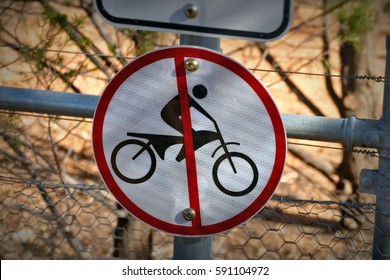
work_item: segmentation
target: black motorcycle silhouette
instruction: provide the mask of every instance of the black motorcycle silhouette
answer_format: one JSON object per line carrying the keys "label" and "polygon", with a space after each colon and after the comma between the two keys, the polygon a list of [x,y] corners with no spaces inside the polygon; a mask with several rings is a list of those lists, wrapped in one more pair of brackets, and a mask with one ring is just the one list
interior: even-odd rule
{"label": "black motorcycle silhouette", "polygon": [[[111,162],[112,168],[116,175],[122,180],[131,184],[138,184],[147,181],[155,172],[157,163],[155,153],[151,147],[153,147],[156,152],[163,161],[164,159],[166,150],[170,147],[177,144],[183,144],[184,140],[183,136],[158,135],[154,134],[133,133],[128,132],[127,136],[144,139],[147,141],[142,141],[138,139],[129,139],[119,143],[114,149],[111,155]],[[213,158],[221,147],[224,152],[220,157],[218,157],[213,166],[212,175],[214,182],[220,191],[231,196],[242,196],[251,192],[257,184],[259,175],[257,167],[250,157],[240,152],[232,152],[228,150],[228,145],[240,145],[240,143],[234,142],[225,142],[218,126],[216,122],[214,122],[215,128],[218,136],[217,140],[219,140],[221,144],[213,153],[211,157]],[[222,163],[226,161],[230,164],[232,172],[237,173],[236,167],[234,163],[238,159],[243,160],[249,164],[252,172],[252,179],[249,185],[241,190],[231,190],[222,184],[218,172]],[[135,150],[134,154],[129,155],[129,165],[131,161],[136,161],[139,156],[146,152],[150,159],[150,165],[141,175],[137,174],[123,174],[119,169],[117,165],[117,159],[118,155],[121,151],[127,153],[123,148],[128,147],[131,145],[133,149],[136,145],[140,148]],[[179,162],[185,158],[184,150],[175,158]]]}

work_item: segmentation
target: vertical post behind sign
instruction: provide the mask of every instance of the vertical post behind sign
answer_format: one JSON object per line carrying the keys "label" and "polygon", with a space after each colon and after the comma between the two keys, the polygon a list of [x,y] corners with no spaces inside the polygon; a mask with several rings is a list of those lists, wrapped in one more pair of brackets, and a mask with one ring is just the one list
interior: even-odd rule
{"label": "vertical post behind sign", "polygon": [[[179,237],[175,236],[174,239],[174,253],[173,260],[205,260],[212,259],[211,247],[212,245],[212,237]],[[188,35],[180,35],[180,45],[190,45],[204,47],[218,51],[220,51],[220,39],[218,38]]]}
{"label": "vertical post behind sign", "polygon": [[[376,206],[375,227],[374,236],[373,259],[390,259],[390,148],[388,144],[386,144],[387,140],[383,139],[382,148],[379,149],[380,155],[377,181],[376,192]],[[387,33],[386,46],[387,50],[385,78],[384,93],[383,106],[382,125],[381,129],[384,137],[388,136],[390,132],[390,33]]]}

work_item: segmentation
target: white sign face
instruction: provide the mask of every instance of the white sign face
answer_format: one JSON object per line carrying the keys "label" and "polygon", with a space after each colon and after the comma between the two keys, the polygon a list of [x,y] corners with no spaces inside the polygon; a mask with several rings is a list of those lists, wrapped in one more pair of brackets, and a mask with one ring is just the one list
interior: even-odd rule
{"label": "white sign face", "polygon": [[95,0],[95,5],[101,16],[109,22],[120,27],[142,29],[160,31],[168,31],[181,33],[185,34],[207,36],[222,36],[263,41],[269,41],[274,40],[280,37],[288,31],[292,20],[293,4],[293,0],[247,0],[243,1],[231,0],[196,0],[188,1],[172,0],[168,1],[142,0]]}
{"label": "white sign face", "polygon": [[271,96],[259,80],[246,68],[234,60],[220,53],[201,48],[189,47],[174,47],[157,50],[139,57],[123,68],[108,85],[100,99],[94,118],[93,131],[93,142],[96,161],[102,177],[110,190],[125,209],[144,222],[158,229],[175,235],[196,236],[210,235],[225,231],[243,223],[262,209],[274,192],[284,169],[286,154],[286,136],[280,115]]}

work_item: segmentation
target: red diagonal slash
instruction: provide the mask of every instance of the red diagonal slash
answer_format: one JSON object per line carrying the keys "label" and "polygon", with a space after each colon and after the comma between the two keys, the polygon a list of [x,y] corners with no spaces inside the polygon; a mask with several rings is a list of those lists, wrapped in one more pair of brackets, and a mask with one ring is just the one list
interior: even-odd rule
{"label": "red diagonal slash", "polygon": [[194,147],[192,131],[192,126],[190,110],[189,103],[187,83],[184,56],[175,56],[175,66],[178,89],[182,123],[183,129],[184,142],[184,146],[186,158],[186,165],[188,186],[190,207],[194,209],[196,213],[196,217],[192,221],[192,226],[197,227],[201,226],[200,204],[199,199],[198,185]]}

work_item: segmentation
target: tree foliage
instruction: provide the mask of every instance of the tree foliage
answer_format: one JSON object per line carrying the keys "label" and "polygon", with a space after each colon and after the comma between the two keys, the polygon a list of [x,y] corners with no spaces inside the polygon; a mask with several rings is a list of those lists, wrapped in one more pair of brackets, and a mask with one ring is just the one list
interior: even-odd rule
{"label": "tree foliage", "polygon": [[337,18],[340,24],[339,36],[342,43],[347,43],[353,45],[357,49],[361,49],[361,37],[365,35],[373,29],[375,21],[376,11],[373,1],[367,0],[361,0],[357,1],[353,1],[349,3],[339,10],[337,14]]}

